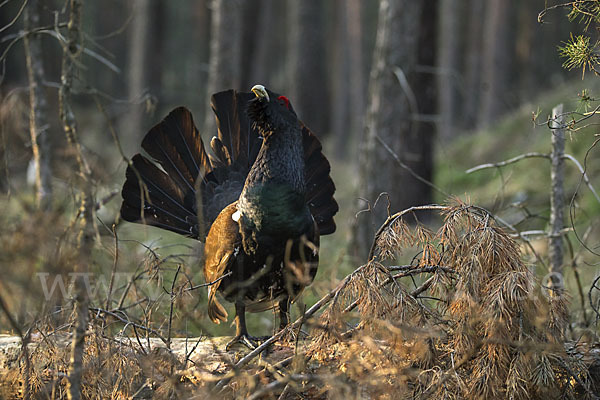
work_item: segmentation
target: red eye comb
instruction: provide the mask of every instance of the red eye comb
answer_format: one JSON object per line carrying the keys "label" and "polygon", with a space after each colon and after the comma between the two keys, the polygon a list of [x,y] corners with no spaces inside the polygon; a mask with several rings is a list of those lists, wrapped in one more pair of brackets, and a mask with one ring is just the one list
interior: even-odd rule
{"label": "red eye comb", "polygon": [[289,111],[290,106],[289,105],[289,99],[287,97],[283,96],[279,96],[278,99],[279,100],[283,101],[286,107]]}

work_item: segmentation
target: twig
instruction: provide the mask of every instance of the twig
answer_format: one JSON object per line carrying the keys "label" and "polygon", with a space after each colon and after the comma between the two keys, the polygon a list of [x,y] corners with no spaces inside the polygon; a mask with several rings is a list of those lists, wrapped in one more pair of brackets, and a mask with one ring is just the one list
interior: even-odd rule
{"label": "twig", "polygon": [[525,153],[507,160],[495,163],[488,163],[479,165],[471,168],[464,172],[468,174],[481,170],[491,168],[496,168],[505,166],[519,161],[528,158],[543,158],[550,159],[550,155],[548,154],[537,152],[528,152],[530,153]]}
{"label": "twig", "polygon": [[[189,352],[186,352],[186,356],[183,364],[187,366],[187,362],[190,361],[190,358],[200,343],[202,339],[202,337],[199,337],[196,343]],[[187,342],[186,345],[187,347]],[[187,338],[186,339],[187,341]]]}
{"label": "twig", "polygon": [[290,393],[291,389],[290,388],[290,383],[287,383],[280,395],[278,396],[278,400],[284,400],[286,396]]}
{"label": "twig", "polygon": [[[132,325],[137,342],[143,354],[146,355],[147,353],[144,347],[141,342],[141,340],[137,331],[136,326],[137,325],[133,324]],[[149,345],[148,347],[148,351],[151,351],[151,349]]]}
{"label": "twig", "polygon": [[186,292],[189,291],[195,290],[199,288],[210,286],[211,286],[217,283],[223,279],[231,275],[232,273],[231,271],[223,275],[217,279],[211,282],[198,285],[190,287],[185,289]]}
{"label": "twig", "polygon": [[248,397],[248,400],[256,400],[292,382],[317,381],[321,381],[322,377],[317,375],[297,374],[291,374],[280,380],[276,380],[270,383],[258,390]]}
{"label": "twig", "polygon": [[115,276],[118,263],[119,253],[118,240],[118,236],[116,230],[116,226],[114,223],[112,226],[112,231],[114,239],[115,254],[113,260],[113,264],[109,284],[105,307],[108,311],[111,307],[111,299]]}
{"label": "twig", "polygon": [[447,197],[451,195],[436,185],[432,182],[424,178],[413,170],[412,168],[403,162],[402,162],[400,158],[379,135],[375,135],[377,140],[394,159],[399,165],[401,167],[406,170],[416,179]]}
{"label": "twig", "polygon": [[17,21],[23,12],[28,2],[28,0],[24,0],[21,6],[21,7],[15,17],[6,25],[0,28],[0,33],[9,28]]}
{"label": "twig", "polygon": [[588,292],[588,296],[591,308],[595,312],[596,316],[596,320],[600,319],[600,312],[594,303],[592,293],[594,289],[600,291],[600,287],[597,286],[598,282],[600,279],[600,275],[598,275],[594,280],[592,283],[590,288]]}
{"label": "twig", "polygon": [[[575,254],[572,243],[568,236],[565,236],[565,240],[571,257],[571,267],[573,271],[576,283],[583,316],[584,326],[587,327],[589,326],[589,322],[587,316],[585,301],[585,298],[583,290],[583,286],[581,282],[581,276],[580,276],[577,264],[577,257]],[[589,227],[584,237],[585,238],[592,229]]]}
{"label": "twig", "polygon": [[143,330],[147,333],[151,333],[160,339],[167,346],[167,340],[157,331],[151,328],[131,321],[122,317],[116,312],[111,311],[102,309],[97,307],[89,307],[89,310],[98,313],[102,313],[113,317],[126,324],[125,326],[130,325],[134,328],[138,328]]}
{"label": "twig", "polygon": [[572,155],[568,154],[564,154],[562,158],[568,159],[574,163],[580,171],[582,175],[582,177],[584,181],[598,202],[600,203],[600,197],[592,185],[587,174],[577,159],[575,159]]}
{"label": "twig", "polygon": [[[600,254],[590,248],[580,236],[575,226],[575,217],[574,213],[575,207],[575,200],[582,182],[583,178],[583,174],[571,198],[569,209],[570,222],[573,229],[573,233],[578,241],[582,246],[584,248],[592,254],[600,257]],[[584,157],[583,167],[584,171],[587,170],[587,160],[590,153],[600,141],[600,137],[595,140],[587,150]]]}
{"label": "twig", "polygon": [[174,290],[175,284],[181,268],[181,263],[178,267],[172,282],[170,294],[170,309],[168,323],[167,345],[167,349],[171,350],[170,349],[171,342],[172,322],[173,313],[174,307],[174,303],[176,296],[174,292]]}
{"label": "twig", "polygon": [[566,2],[568,3],[563,3],[554,5],[549,7],[547,6],[540,12],[539,12],[537,20],[538,20],[538,23],[543,23],[543,19],[547,12],[558,8],[564,8],[570,6],[572,6],[574,2]]}
{"label": "twig", "polygon": [[411,292],[411,296],[415,297],[419,297],[418,296],[429,288],[433,282],[435,278],[435,276],[431,276],[420,286]]}

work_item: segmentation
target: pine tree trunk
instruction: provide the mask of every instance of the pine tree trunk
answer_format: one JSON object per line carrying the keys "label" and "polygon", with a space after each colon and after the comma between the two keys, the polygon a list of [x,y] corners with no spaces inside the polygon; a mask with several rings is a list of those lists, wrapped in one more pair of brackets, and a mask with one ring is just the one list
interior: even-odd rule
{"label": "pine tree trunk", "polygon": [[142,124],[144,112],[144,105],[142,100],[147,89],[147,72],[148,68],[146,63],[148,42],[147,41],[150,25],[150,0],[135,0],[132,2],[133,18],[129,37],[128,54],[127,85],[128,98],[131,103],[128,110],[121,120],[120,128],[122,133],[123,144],[128,151],[136,148],[139,144],[140,139],[144,135]]}
{"label": "pine tree trunk", "polygon": [[272,33],[272,22],[275,17],[275,2],[278,0],[260,0],[258,21],[254,21],[253,27],[254,33],[252,40],[255,46],[249,65],[249,79],[246,85],[262,84],[267,87],[272,86],[270,80],[273,72],[270,68],[271,61],[271,57],[274,53],[273,48],[275,36]]}
{"label": "pine tree trunk", "polygon": [[146,71],[144,84],[152,96],[156,96],[159,99],[163,99],[162,75],[165,64],[164,39],[167,33],[165,28],[166,22],[166,5],[164,1],[160,0],[150,0],[148,14],[147,37],[146,50],[144,56],[144,67]]}
{"label": "pine tree trunk", "polygon": [[[363,60],[364,54],[363,47],[363,13],[361,0],[346,0],[347,26],[347,31],[349,43],[349,74],[350,78],[348,83],[350,95],[349,103],[350,113],[350,124],[352,136],[347,140],[354,144],[362,132],[364,128],[366,81],[366,75],[365,66]],[[357,150],[353,150],[351,155],[355,155]]]}
{"label": "pine tree trunk", "polygon": [[462,117],[462,127],[469,130],[475,128],[480,107],[480,94],[481,72],[482,64],[481,57],[482,49],[483,17],[486,7],[486,2],[479,0],[471,0],[471,4],[469,5],[468,26],[465,61],[465,80],[464,101]]}
{"label": "pine tree trunk", "polygon": [[91,172],[83,153],[81,145],[79,141],[77,123],[72,108],[72,97],[74,80],[82,50],[82,40],[81,23],[83,0],[70,0],[68,27],[66,35],[66,41],[63,45],[61,80],[61,86],[59,92],[59,114],[65,134],[78,164],[78,180],[80,216],[78,221],[80,229],[77,238],[78,259],[74,269],[74,284],[76,295],[74,303],[75,309],[74,315],[75,319],[72,330],[71,341],[71,357],[68,370],[67,395],[68,400],[77,400],[81,398],[82,380],[84,369],[83,357],[88,318],[88,300],[85,281],[87,276],[88,266],[93,245],[93,231],[95,204],[93,184],[91,178]]}
{"label": "pine tree trunk", "polygon": [[459,79],[458,79],[460,67],[459,62],[459,41],[460,39],[459,18],[461,14],[460,0],[440,0],[440,14],[439,23],[440,27],[438,43],[439,54],[438,63],[439,68],[438,81],[439,98],[438,103],[440,119],[439,132],[440,137],[445,140],[450,140],[456,135],[456,122],[457,118],[461,113],[458,92]]}
{"label": "pine tree trunk", "polygon": [[478,117],[477,124],[479,128],[484,128],[504,113],[508,108],[508,97],[510,82],[510,68],[513,57],[511,46],[510,32],[512,28],[510,14],[512,6],[510,0],[490,0],[485,15],[484,24],[481,87],[481,107]]}
{"label": "pine tree trunk", "polygon": [[434,160],[433,153],[434,143],[437,127],[436,121],[438,113],[437,102],[438,97],[437,86],[437,77],[435,67],[437,61],[438,19],[438,0],[422,0],[422,10],[420,18],[417,60],[418,72],[411,83],[416,97],[419,116],[416,131],[411,130],[409,135],[404,139],[408,155],[405,150],[405,162],[414,174],[405,169],[401,170],[401,180],[398,185],[405,190],[397,192],[403,194],[402,199],[398,205],[398,209],[403,209],[413,206],[432,203],[432,188],[430,184],[416,178],[414,173],[430,183],[433,178],[433,166]]}
{"label": "pine tree trunk", "polygon": [[347,152],[350,136],[350,89],[352,85],[350,83],[350,68],[349,49],[350,45],[348,31],[348,21],[346,9],[347,8],[346,1],[342,0],[335,1],[335,19],[334,24],[335,28],[334,35],[334,40],[336,45],[333,51],[333,70],[334,70],[332,86],[332,103],[331,107],[332,113],[331,121],[332,127],[332,134],[334,135],[336,144],[334,152],[334,156],[339,159],[343,158]]}
{"label": "pine tree trunk", "polygon": [[[52,173],[50,160],[51,156],[51,150],[49,136],[48,107],[46,96],[43,84],[45,76],[41,43],[39,36],[31,33],[24,36],[24,42],[29,88],[30,112],[30,133],[35,173],[36,203],[40,209],[48,209],[51,204],[52,192],[51,181]],[[40,5],[38,0],[30,0],[25,11],[25,31],[30,31],[40,26],[39,9]]]}
{"label": "pine tree trunk", "polygon": [[293,105],[300,119],[312,130],[320,136],[327,134],[329,129],[328,122],[329,107],[328,78],[325,66],[326,55],[324,46],[325,40],[323,32],[324,22],[323,9],[324,3],[320,0],[292,0],[288,1],[290,30],[289,43],[289,59],[290,67],[289,82],[290,86],[288,92]]}
{"label": "pine tree trunk", "polygon": [[[239,90],[240,77],[241,51],[240,47],[241,39],[241,6],[238,0],[213,0],[211,4],[211,30],[209,64],[209,75],[207,85],[207,98],[220,91],[234,88]],[[211,135],[216,134],[216,125],[213,113],[208,110],[205,119],[205,132]]]}
{"label": "pine tree trunk", "polygon": [[[382,223],[387,216],[388,204],[391,210],[400,210],[414,204],[413,192],[415,188],[413,184],[408,185],[407,172],[399,164],[395,157],[405,164],[423,161],[420,152],[412,153],[415,148],[410,141],[418,140],[419,128],[414,120],[419,112],[417,101],[415,97],[416,68],[419,55],[420,27],[423,3],[406,0],[381,0],[380,5],[377,35],[369,85],[369,103],[365,131],[360,150],[360,170],[358,196],[368,200],[372,211],[359,215],[354,230],[354,248],[360,257],[364,258],[373,239],[375,227]],[[383,191],[389,195],[380,199],[376,207],[375,202]],[[359,209],[364,209],[368,206],[361,202]]]}

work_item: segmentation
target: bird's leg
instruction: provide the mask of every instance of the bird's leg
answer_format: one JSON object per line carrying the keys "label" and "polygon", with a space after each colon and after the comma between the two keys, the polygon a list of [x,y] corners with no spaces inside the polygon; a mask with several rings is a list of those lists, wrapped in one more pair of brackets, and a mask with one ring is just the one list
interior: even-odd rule
{"label": "bird's leg", "polygon": [[279,312],[280,322],[279,329],[281,330],[285,328],[288,324],[289,322],[289,306],[290,302],[288,297],[286,297],[279,301]]}
{"label": "bird's leg", "polygon": [[[290,301],[288,297],[286,297],[279,301],[279,311],[280,323],[279,330],[286,328],[289,323],[290,314],[289,313]],[[282,341],[286,341],[292,343],[296,340],[297,334],[294,330],[289,330],[282,339]]]}
{"label": "bird's leg", "polygon": [[245,305],[241,302],[237,301],[235,304],[236,314],[235,318],[236,328],[236,335],[231,341],[227,343],[226,350],[229,351],[231,346],[236,343],[240,343],[244,345],[253,350],[258,346],[257,342],[260,338],[256,338],[249,335],[247,331],[245,317]]}

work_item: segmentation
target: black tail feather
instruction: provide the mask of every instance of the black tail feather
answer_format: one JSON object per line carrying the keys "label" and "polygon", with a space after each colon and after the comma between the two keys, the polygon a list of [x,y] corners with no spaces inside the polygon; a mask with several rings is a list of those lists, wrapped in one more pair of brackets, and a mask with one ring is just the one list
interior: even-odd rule
{"label": "black tail feather", "polygon": [[208,174],[212,169],[210,162],[203,145],[200,134],[194,124],[190,111],[183,107],[175,109],[162,121],[151,129],[144,138],[142,142],[142,148],[160,164],[171,178],[177,181],[182,187],[187,186],[190,190],[194,190],[196,178]]}
{"label": "black tail feather", "polygon": [[132,222],[139,222],[160,227],[186,236],[197,237],[198,223],[195,211],[195,199],[182,191],[172,179],[149,160],[138,154],[132,158],[132,165],[127,168],[126,175],[126,181],[123,187],[122,194],[124,200],[121,209],[121,216],[126,220]]}
{"label": "black tail feather", "polygon": [[123,202],[120,215],[127,221],[145,223],[195,238],[203,238],[197,215],[196,196],[196,178],[212,171],[212,166],[204,148],[200,135],[193,122],[191,114],[187,109],[181,107],[174,110],[162,121],[151,129],[142,142],[142,146],[161,168],[141,154],[136,154],[126,172],[126,180],[122,192]]}
{"label": "black tail feather", "polygon": [[222,142],[219,138],[215,136],[211,140],[210,144],[215,158],[212,163],[215,168],[221,167],[225,167],[231,165],[232,161],[231,156],[228,149]]}
{"label": "black tail feather", "polygon": [[302,128],[305,163],[305,174],[307,191],[306,195],[306,199],[312,214],[316,221],[321,235],[330,234],[334,232],[336,228],[333,217],[339,209],[339,207],[333,196],[336,188],[330,175],[331,166],[322,152],[322,145],[318,139],[308,128],[303,125]]}
{"label": "black tail feather", "polygon": [[218,137],[223,144],[229,151],[231,162],[249,170],[256,158],[260,149],[262,142],[257,131],[251,125],[247,115],[247,103],[255,97],[253,93],[238,92],[234,90],[229,90],[214,94],[211,99],[211,105],[216,119],[218,130]]}

